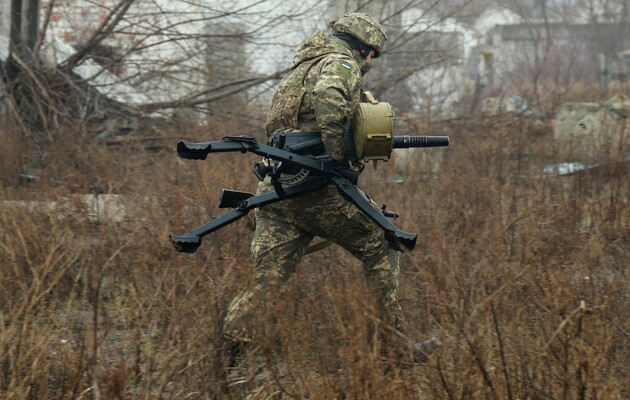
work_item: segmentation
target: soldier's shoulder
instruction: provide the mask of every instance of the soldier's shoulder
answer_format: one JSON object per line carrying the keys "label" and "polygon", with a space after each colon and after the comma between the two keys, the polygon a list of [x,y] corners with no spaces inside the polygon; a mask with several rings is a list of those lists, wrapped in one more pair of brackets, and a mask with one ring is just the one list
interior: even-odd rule
{"label": "soldier's shoulder", "polygon": [[326,59],[330,62],[335,61],[342,62],[346,61],[345,62],[353,66],[354,67],[360,68],[358,63],[353,57],[346,55],[348,54],[336,53],[331,53],[326,55]]}
{"label": "soldier's shoulder", "polygon": [[350,57],[346,55],[337,53],[331,53],[325,57],[324,68],[331,70],[335,74],[343,78],[347,78],[348,79],[354,76],[360,75],[360,66],[357,61]]}

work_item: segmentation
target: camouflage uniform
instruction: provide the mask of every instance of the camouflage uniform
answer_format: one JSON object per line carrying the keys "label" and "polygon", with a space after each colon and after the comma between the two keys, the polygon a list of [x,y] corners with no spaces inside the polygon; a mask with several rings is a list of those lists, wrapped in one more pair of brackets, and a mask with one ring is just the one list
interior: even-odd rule
{"label": "camouflage uniform", "polygon": [[[368,285],[378,298],[390,323],[397,328],[403,315],[398,301],[399,253],[389,248],[382,230],[352,204],[343,199],[334,186],[328,186],[312,193],[263,207],[256,212],[256,228],[251,248],[255,265],[255,286],[234,299],[229,307],[224,326],[226,337],[234,341],[246,342],[252,340],[252,331],[248,324],[254,303],[263,298],[270,285],[281,285],[289,279],[314,236],[333,241],[349,251],[362,262]],[[273,99],[267,122],[268,135],[278,131],[288,132],[295,131],[320,131],[326,151],[336,161],[344,158],[343,136],[346,125],[356,109],[361,94],[362,72],[367,70],[367,61],[355,54],[344,40],[318,32],[299,48],[294,59],[293,69],[282,81]],[[268,177],[259,185],[257,195],[274,190]],[[377,49],[379,56],[383,46]]]}

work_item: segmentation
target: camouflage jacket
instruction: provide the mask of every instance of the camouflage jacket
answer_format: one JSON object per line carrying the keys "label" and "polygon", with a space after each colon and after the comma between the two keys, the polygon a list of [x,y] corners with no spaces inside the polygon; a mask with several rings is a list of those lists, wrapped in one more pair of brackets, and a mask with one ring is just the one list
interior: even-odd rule
{"label": "camouflage jacket", "polygon": [[361,69],[366,67],[366,61],[353,53],[345,41],[332,37],[326,37],[323,33],[317,32],[306,42],[300,46],[294,58],[292,70],[281,82],[277,91],[273,98],[266,125],[268,136],[277,131],[321,131],[324,147],[333,159],[339,160],[344,157],[343,137],[345,126],[351,118],[360,100],[362,77]]}

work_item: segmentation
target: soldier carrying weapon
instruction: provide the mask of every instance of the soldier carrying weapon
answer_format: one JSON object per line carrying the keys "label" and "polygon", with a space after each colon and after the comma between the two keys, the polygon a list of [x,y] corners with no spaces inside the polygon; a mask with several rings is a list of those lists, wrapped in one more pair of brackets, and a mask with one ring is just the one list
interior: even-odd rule
{"label": "soldier carrying weapon", "polygon": [[[400,351],[419,361],[424,361],[435,340],[422,343],[407,342],[403,326],[403,314],[398,298],[399,276],[399,252],[377,224],[343,196],[335,186],[328,184],[312,192],[263,206],[257,210],[254,237],[251,246],[255,268],[255,285],[235,298],[229,306],[224,322],[225,337],[238,348],[254,339],[251,314],[255,303],[265,297],[265,292],[288,281],[315,235],[337,243],[362,262],[368,286],[378,300],[385,321],[398,340],[393,342],[401,345]],[[361,160],[348,158],[344,142],[344,134],[361,100],[363,75],[369,70],[371,60],[381,56],[387,37],[381,25],[372,16],[362,13],[349,13],[330,23],[332,37],[318,32],[298,48],[291,71],[285,76],[273,98],[266,124],[267,135],[271,142],[277,145],[279,137],[288,138],[299,132],[320,132],[323,149],[333,165],[355,171],[362,169]],[[258,176],[262,179],[255,194],[260,195],[279,190],[279,185],[269,176]],[[282,176],[298,173],[288,168]]]}

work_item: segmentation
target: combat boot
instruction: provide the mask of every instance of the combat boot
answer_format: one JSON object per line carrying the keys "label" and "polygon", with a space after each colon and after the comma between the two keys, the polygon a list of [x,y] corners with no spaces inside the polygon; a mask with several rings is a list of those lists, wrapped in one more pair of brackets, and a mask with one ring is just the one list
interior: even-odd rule
{"label": "combat boot", "polygon": [[415,366],[428,364],[432,357],[440,347],[442,343],[438,337],[433,337],[422,342],[411,342],[407,340],[398,340],[394,346],[384,349],[387,353],[386,358],[389,364],[395,365],[399,368],[406,369]]}
{"label": "combat boot", "polygon": [[227,353],[227,365],[230,369],[239,367],[245,359],[249,345],[250,344],[246,342],[232,341],[233,342],[228,342],[226,347]]}
{"label": "combat boot", "polygon": [[414,362],[420,364],[424,364],[428,363],[432,355],[442,346],[442,342],[439,337],[436,336],[419,343],[415,343],[411,346],[411,350],[412,356]]}

